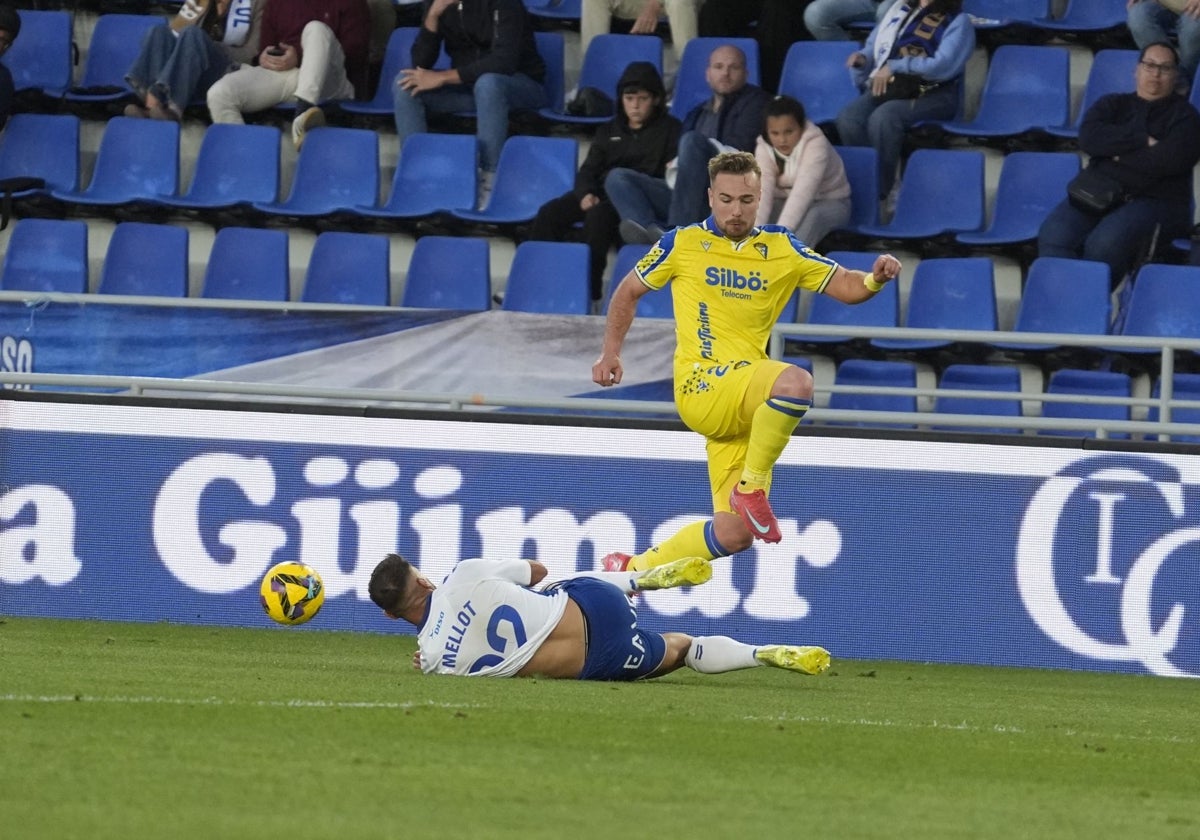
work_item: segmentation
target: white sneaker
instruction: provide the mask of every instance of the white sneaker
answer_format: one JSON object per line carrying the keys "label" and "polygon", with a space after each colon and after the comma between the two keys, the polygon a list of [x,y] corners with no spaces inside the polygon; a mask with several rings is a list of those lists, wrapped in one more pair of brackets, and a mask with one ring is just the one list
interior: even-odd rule
{"label": "white sneaker", "polygon": [[321,108],[314,106],[306,110],[295,118],[292,124],[292,137],[295,148],[300,149],[308,132],[312,129],[326,125],[325,114]]}
{"label": "white sneaker", "polygon": [[495,172],[483,170],[479,170],[477,177],[477,197],[476,208],[481,211],[488,205],[493,188],[495,176]]}

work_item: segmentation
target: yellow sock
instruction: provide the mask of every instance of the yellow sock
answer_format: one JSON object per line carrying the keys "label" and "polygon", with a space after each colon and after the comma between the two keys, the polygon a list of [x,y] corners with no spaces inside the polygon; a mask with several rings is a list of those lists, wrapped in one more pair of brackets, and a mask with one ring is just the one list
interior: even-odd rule
{"label": "yellow sock", "polygon": [[771,397],[754,411],[745,464],[741,478],[743,489],[750,491],[762,489],[768,484],[772,469],[785,448],[792,433],[811,405],[811,400],[786,397]]}
{"label": "yellow sock", "polygon": [[629,570],[644,571],[663,564],[688,557],[701,557],[707,559],[713,559],[727,554],[716,541],[712,533],[712,520],[689,524],[660,544],[630,559]]}

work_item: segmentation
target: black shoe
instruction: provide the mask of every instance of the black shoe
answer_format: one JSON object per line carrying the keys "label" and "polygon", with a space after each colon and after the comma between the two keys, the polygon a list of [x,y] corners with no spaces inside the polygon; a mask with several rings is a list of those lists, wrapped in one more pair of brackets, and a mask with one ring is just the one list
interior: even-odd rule
{"label": "black shoe", "polygon": [[654,244],[664,233],[662,228],[656,224],[644,226],[630,219],[624,219],[619,224],[619,233],[624,242],[630,244]]}

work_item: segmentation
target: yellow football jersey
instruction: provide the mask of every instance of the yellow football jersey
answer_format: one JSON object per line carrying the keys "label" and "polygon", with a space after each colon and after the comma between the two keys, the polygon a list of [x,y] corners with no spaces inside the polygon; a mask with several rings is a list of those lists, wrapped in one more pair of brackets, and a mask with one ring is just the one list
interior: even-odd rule
{"label": "yellow football jersey", "polygon": [[771,224],[755,228],[747,238],[735,243],[720,233],[710,217],[704,221],[666,232],[634,269],[644,285],[657,290],[672,282],[673,309],[676,326],[675,368],[690,369],[695,363],[731,363],[765,358],[769,332],[797,288],[823,292],[838,264],[804,246],[787,228]]}

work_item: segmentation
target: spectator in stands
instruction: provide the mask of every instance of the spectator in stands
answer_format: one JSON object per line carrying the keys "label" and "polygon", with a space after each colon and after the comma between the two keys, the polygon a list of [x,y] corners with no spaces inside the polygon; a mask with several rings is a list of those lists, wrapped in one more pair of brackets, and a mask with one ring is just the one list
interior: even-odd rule
{"label": "spectator in stands", "polygon": [[755,153],[761,172],[762,197],[755,220],[756,225],[777,224],[793,231],[801,242],[814,247],[831,231],[848,223],[851,212],[851,191],[842,160],[819,127],[807,120],[803,104],[790,96],[777,96],[766,106],[763,133],[758,139]]}
{"label": "spectator in stands", "polygon": [[708,161],[718,152],[731,150],[752,151],[762,127],[762,114],[770,96],[760,88],[747,82],[746,57],[740,49],[731,45],[720,45],[710,55],[705,76],[713,96],[689,112],[684,119],[675,166],[668,166],[668,178],[674,171],[674,183],[625,167],[613,169],[605,179],[605,190],[621,218],[620,230],[624,241],[651,244],[662,235],[664,228],[685,225],[703,220],[708,214]]}
{"label": "spectator in stands", "polygon": [[[401,70],[395,81],[394,100],[396,130],[401,144],[410,134],[427,131],[427,114],[449,114],[466,111],[476,112],[479,159],[480,206],[485,205],[508,131],[510,111],[547,106],[543,85],[546,69],[535,43],[532,23],[521,0],[426,0],[424,20],[412,48],[412,68]],[[433,69],[443,46],[450,59],[451,69]]]}
{"label": "spectator in stands", "polygon": [[292,140],[299,149],[308,131],[325,123],[325,114],[318,104],[325,100],[354,98],[356,90],[366,90],[371,22],[366,0],[267,0],[260,35],[261,51],[256,65],[244,65],[216,81],[208,90],[207,101],[213,123],[242,123],[244,113],[260,111],[294,100],[298,114],[292,122]]}
{"label": "spectator in stands", "polygon": [[1143,49],[1151,44],[1171,41],[1170,35],[1174,33],[1178,50],[1180,68],[1176,84],[1185,89],[1192,84],[1200,61],[1200,0],[1128,0],[1127,22],[1130,33],[1139,49]]}
{"label": "spectator in stands", "polygon": [[265,0],[186,0],[170,23],[148,29],[143,37],[140,50],[125,78],[143,104],[129,104],[124,111],[125,116],[180,121],[186,108],[198,94],[205,93],[217,80],[241,64],[251,62],[258,54],[261,22]]}
{"label": "spectator in stands", "polygon": [[618,82],[619,106],[616,117],[597,129],[586,158],[577,173],[573,190],[544,204],[539,210],[532,226],[529,238],[537,240],[562,241],[575,236],[577,223],[583,222],[582,237],[589,247],[591,295],[594,301],[602,296],[602,279],[609,250],[618,238],[619,216],[604,192],[605,175],[615,167],[622,166],[656,178],[662,177],[667,163],[674,157],[680,134],[681,123],[666,111],[663,81],[651,62],[633,62],[626,69]]}
{"label": "spectator in stands", "polygon": [[883,1],[879,0],[814,0],[804,9],[804,24],[815,40],[848,40],[852,37],[847,28],[850,24],[857,23],[878,22],[884,15],[892,4],[892,0]]}
{"label": "spectator in stands", "polygon": [[[20,32],[21,22],[19,14],[11,5],[0,5],[0,56],[7,52],[14,42]],[[15,84],[11,72],[7,66],[0,62],[0,130],[5,126],[12,112],[15,95]]]}
{"label": "spectator in stands", "polygon": [[697,35],[697,16],[702,0],[582,0],[580,27],[580,54],[584,55],[591,40],[598,34],[608,33],[611,29],[613,16],[632,22],[630,34],[655,34],[660,19],[665,13],[670,29],[676,60],[681,57],[686,43]]}
{"label": "spectator in stands", "polygon": [[840,142],[845,145],[875,147],[880,163],[880,198],[887,200],[895,187],[906,130],[919,121],[950,119],[957,113],[965,69],[975,46],[975,33],[968,14],[962,12],[962,0],[903,0],[894,4],[870,33],[862,50],[852,53],[846,63],[862,95],[845,106],[835,120]]}
{"label": "spectator in stands", "polygon": [[1172,45],[1162,42],[1144,47],[1135,70],[1135,92],[1101,96],[1084,115],[1078,136],[1079,148],[1089,156],[1088,169],[1114,180],[1119,189],[1111,208],[1079,209],[1068,197],[1052,210],[1039,228],[1038,255],[1101,261],[1110,266],[1110,280],[1114,286],[1136,267],[1158,229],[1159,244],[1189,235],[1192,225],[1193,168],[1200,159],[1200,114],[1177,89],[1178,54]]}
{"label": "spectator in stands", "polygon": [[784,61],[791,44],[797,41],[814,39],[804,24],[806,8],[813,0],[706,0],[701,7],[699,19],[699,35],[709,37],[754,37],[758,43],[761,86],[767,91],[778,91]]}

